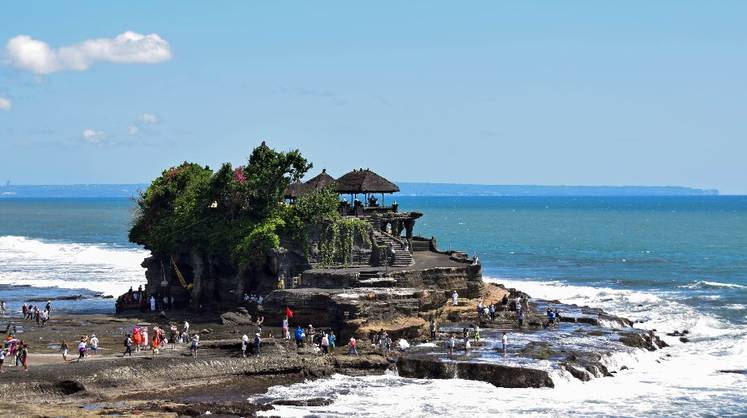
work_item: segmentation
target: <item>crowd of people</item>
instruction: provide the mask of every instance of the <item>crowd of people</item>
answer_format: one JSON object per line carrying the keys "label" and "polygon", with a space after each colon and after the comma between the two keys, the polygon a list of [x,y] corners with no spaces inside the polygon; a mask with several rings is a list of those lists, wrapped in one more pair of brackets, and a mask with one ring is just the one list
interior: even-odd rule
{"label": "crowd of people", "polygon": [[29,321],[34,321],[38,327],[44,327],[49,320],[51,316],[51,301],[48,301],[43,309],[36,305],[32,305],[25,303],[22,306],[22,316],[24,320]]}
{"label": "crowd of people", "polygon": [[22,340],[17,338],[13,335],[10,334],[6,336],[0,349],[0,373],[2,373],[4,364],[6,358],[14,359],[15,367],[22,366],[25,371],[28,371],[28,362],[29,346]]}
{"label": "crowd of people", "polygon": [[196,356],[199,345],[199,334],[190,335],[189,331],[190,327],[189,321],[185,320],[180,331],[176,323],[172,322],[165,328],[154,325],[151,330],[148,326],[133,325],[131,333],[126,334],[123,344],[124,348],[123,356],[132,356],[134,351],[136,353],[150,350],[152,355],[158,355],[161,350],[167,349],[170,345],[172,350],[183,344],[189,343],[191,355]]}
{"label": "crowd of people", "polygon": [[[313,325],[309,323],[309,326],[305,329],[299,325],[296,328],[293,336],[298,350],[308,344],[314,352],[326,355],[334,352],[337,346],[337,337],[333,330],[315,329]],[[288,317],[286,316],[282,322],[284,337],[286,340],[290,340],[290,335],[288,327]],[[358,354],[356,348],[351,354]],[[351,337],[351,342],[356,340]]]}

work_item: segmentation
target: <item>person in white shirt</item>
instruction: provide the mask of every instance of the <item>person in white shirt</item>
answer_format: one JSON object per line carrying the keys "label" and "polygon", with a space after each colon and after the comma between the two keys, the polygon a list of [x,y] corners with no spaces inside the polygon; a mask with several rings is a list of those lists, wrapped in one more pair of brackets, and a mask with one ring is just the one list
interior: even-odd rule
{"label": "person in white shirt", "polygon": [[86,342],[84,338],[81,338],[81,340],[78,347],[79,354],[79,358],[76,360],[79,361],[83,360],[86,352],[86,348],[87,346]]}
{"label": "person in white shirt", "polygon": [[242,355],[244,357],[246,357],[246,352],[248,348],[249,340],[249,338],[245,333],[242,337],[242,345],[241,343]]}
{"label": "person in white shirt", "polygon": [[458,294],[455,289],[451,295],[452,299],[452,302],[453,306],[457,306],[458,304]]}
{"label": "person in white shirt", "polygon": [[99,340],[94,333],[92,336],[90,340],[90,342],[92,354],[93,355],[97,354],[98,347],[99,343]]}

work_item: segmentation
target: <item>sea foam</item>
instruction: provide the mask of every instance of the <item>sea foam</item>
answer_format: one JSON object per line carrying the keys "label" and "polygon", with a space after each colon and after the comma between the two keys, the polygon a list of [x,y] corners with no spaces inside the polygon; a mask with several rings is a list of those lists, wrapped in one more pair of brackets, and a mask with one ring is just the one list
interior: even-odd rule
{"label": "sea foam", "polygon": [[144,282],[144,270],[140,265],[149,252],[138,248],[125,248],[102,244],[72,243],[41,240],[17,236],[0,236],[0,258],[3,262],[0,266],[0,283],[16,285],[29,285],[37,287],[82,288],[113,295],[123,293],[131,286],[136,286]]}

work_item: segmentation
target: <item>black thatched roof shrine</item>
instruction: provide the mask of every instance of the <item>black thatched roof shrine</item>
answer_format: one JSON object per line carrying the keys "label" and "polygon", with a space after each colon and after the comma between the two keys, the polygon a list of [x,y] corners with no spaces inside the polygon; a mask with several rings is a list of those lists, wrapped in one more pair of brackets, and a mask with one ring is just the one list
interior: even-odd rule
{"label": "black thatched roof shrine", "polygon": [[284,198],[289,199],[295,199],[303,195],[306,191],[306,184],[299,181],[295,181],[289,185],[286,189],[284,194]]}
{"label": "black thatched roof shrine", "polygon": [[395,184],[372,171],[368,169],[361,169],[359,170],[354,170],[337,179],[335,185],[335,191],[342,194],[387,193],[392,193],[399,192],[399,187]]}
{"label": "black thatched roof shrine", "polygon": [[321,173],[304,183],[306,187],[304,192],[308,192],[322,189],[327,186],[335,184],[335,179],[326,172],[326,169],[323,169]]}

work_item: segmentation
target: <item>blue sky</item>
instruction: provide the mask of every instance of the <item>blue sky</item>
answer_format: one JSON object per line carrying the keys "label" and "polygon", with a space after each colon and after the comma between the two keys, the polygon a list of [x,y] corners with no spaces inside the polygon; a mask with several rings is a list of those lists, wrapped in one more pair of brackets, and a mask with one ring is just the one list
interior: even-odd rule
{"label": "blue sky", "polygon": [[[239,165],[262,139],[279,149],[299,148],[317,166],[337,175],[356,167],[371,167],[392,180],[500,184],[635,185],[679,185],[720,189],[724,193],[747,193],[747,2],[702,1],[616,2],[592,1],[451,2],[423,1],[372,2],[367,6],[350,2],[122,2],[116,5],[94,2],[5,2],[0,27],[0,178],[16,184],[146,182],[165,167],[187,160],[215,166],[225,160]],[[24,47],[39,40],[53,52],[41,57]],[[153,34],[156,47],[140,55],[141,38]],[[124,45],[117,37],[129,31],[136,43]]]}

